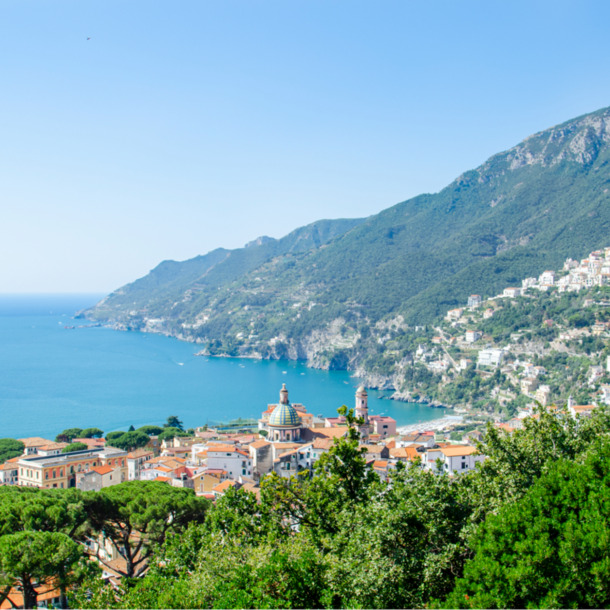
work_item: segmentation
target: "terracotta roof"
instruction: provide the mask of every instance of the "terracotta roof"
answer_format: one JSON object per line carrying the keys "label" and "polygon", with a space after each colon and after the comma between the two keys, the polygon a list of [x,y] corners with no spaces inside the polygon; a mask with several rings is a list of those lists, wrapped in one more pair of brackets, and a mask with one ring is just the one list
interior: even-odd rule
{"label": "terracotta roof", "polygon": [[88,448],[103,447],[105,446],[106,442],[104,438],[74,438],[71,442],[80,442],[87,445]]}
{"label": "terracotta roof", "polygon": [[280,458],[296,454],[297,452],[296,448],[295,450],[292,450],[281,454],[280,453],[278,457]]}
{"label": "terracotta roof", "polygon": [[53,441],[39,437],[28,437],[24,438],[16,439],[24,444],[26,448],[34,447],[38,447],[54,443]]}
{"label": "terracotta roof", "polygon": [[331,438],[337,438],[342,437],[346,435],[348,430],[346,426],[340,427],[336,427],[334,426],[332,427],[317,428],[313,431],[315,436],[325,436]]}
{"label": "terracotta roof", "polygon": [[214,487],[212,491],[219,493],[223,493],[232,487],[238,487],[240,484],[236,481],[231,479],[227,479]]}
{"label": "terracotta roof", "polygon": [[170,481],[170,478],[168,477],[162,476],[158,476],[153,480],[155,481],[162,482],[166,482]]}
{"label": "terracotta roof", "polygon": [[315,438],[313,442],[313,449],[320,449],[329,450],[333,446],[334,442],[332,438]]}
{"label": "terracotta roof", "polygon": [[381,469],[387,469],[388,463],[386,460],[376,460],[378,461],[374,461],[373,466],[374,468]]}
{"label": "terracotta roof", "polygon": [[105,475],[114,470],[111,466],[107,466],[95,467],[91,469],[91,470],[101,475]]}
{"label": "terracotta roof", "polygon": [[211,452],[224,452],[228,453],[237,451],[236,445],[218,444],[209,444],[207,449],[208,453]]}
{"label": "terracotta roof", "polygon": [[[62,449],[68,446],[68,443],[60,442],[52,442],[45,445],[43,445],[38,447],[39,450],[48,451],[58,449]],[[78,441],[73,441],[76,442]]]}
{"label": "terracotta roof", "polygon": [[147,455],[154,455],[152,451],[143,448],[139,448],[132,452],[128,453],[128,459],[135,459],[146,456]]}
{"label": "terracotta roof", "polygon": [[477,451],[476,447],[469,446],[465,445],[466,446],[458,446],[444,447],[440,449],[443,454],[447,457],[454,457],[470,455],[476,453]]}
{"label": "terracotta roof", "polygon": [[395,459],[407,459],[412,460],[419,455],[416,447],[412,445],[407,447],[393,448],[390,449],[390,456]]}
{"label": "terracotta roof", "polygon": [[385,446],[360,444],[360,449],[364,449],[369,453],[374,454],[378,454],[382,452],[382,451],[387,448]]}
{"label": "terracotta roof", "polygon": [[268,446],[272,443],[263,439],[261,439],[250,444],[249,446],[255,449],[258,449],[263,447]]}
{"label": "terracotta roof", "polygon": [[279,442],[281,443],[274,443],[274,448],[275,446],[276,451],[284,450],[285,451],[292,449],[297,448],[301,445],[297,443]]}
{"label": "terracotta roof", "polygon": [[205,470],[191,476],[192,479],[200,478],[204,476],[209,476],[219,480],[223,479],[222,478],[223,474],[226,474],[225,471],[213,470]]}

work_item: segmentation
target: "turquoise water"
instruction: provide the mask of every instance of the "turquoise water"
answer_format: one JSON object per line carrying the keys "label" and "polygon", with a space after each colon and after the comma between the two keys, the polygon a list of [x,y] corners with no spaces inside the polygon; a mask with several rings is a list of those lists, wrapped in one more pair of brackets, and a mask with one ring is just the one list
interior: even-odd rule
{"label": "turquoise water", "polygon": [[[280,385],[286,382],[291,402],[302,402],[311,413],[331,416],[342,403],[352,407],[358,380],[347,373],[311,370],[300,363],[195,357],[196,345],[157,335],[133,332],[121,332],[99,327],[78,327],[89,322],[71,318],[76,311],[94,304],[103,295],[66,295],[10,296],[1,295],[0,303],[0,437],[41,436],[51,438],[67,427],[98,427],[108,431],[147,424],[162,424],[169,415],[179,415],[187,428],[202,425],[209,421],[225,421],[239,417],[258,417],[269,403],[278,402]],[[443,417],[445,410],[383,399],[381,392],[369,391],[370,414],[389,414],[401,425]]]}

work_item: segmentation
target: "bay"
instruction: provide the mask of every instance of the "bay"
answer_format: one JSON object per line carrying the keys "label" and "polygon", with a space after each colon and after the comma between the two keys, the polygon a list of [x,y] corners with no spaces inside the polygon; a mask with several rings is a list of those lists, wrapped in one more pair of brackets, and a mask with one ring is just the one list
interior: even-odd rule
{"label": "bay", "polygon": [[[49,439],[68,427],[99,427],[106,432],[149,424],[163,424],[169,415],[178,415],[187,428],[238,418],[258,418],[268,404],[277,402],[282,383],[286,383],[291,401],[303,403],[309,412],[331,417],[342,404],[353,406],[358,379],[343,371],[322,371],[311,369],[298,362],[198,357],[194,355],[199,346],[171,338],[147,333],[115,331],[104,327],[91,327],[86,320],[73,320],[74,313],[97,302],[104,295],[0,295],[0,437],[42,436]],[[419,404],[387,400],[381,392],[370,390],[369,395],[370,414],[384,414],[395,418],[399,425],[413,424],[443,417],[448,411]]]}

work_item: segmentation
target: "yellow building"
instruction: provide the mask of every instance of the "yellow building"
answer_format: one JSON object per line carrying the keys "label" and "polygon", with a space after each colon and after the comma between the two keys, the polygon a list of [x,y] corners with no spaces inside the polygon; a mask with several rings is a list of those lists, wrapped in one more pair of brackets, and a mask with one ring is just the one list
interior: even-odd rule
{"label": "yellow building", "polygon": [[19,460],[18,484],[24,486],[31,486],[47,488],[63,488],[76,487],[77,474],[88,472],[93,468],[105,466],[120,467],[123,480],[127,480],[127,452],[113,447],[107,447],[84,450],[49,456],[23,458]]}

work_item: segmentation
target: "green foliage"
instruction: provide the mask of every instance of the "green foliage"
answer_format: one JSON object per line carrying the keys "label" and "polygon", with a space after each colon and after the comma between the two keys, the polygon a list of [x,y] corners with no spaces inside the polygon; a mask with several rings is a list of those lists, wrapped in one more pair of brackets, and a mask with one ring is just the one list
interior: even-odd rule
{"label": "green foliage", "polygon": [[600,434],[610,430],[610,415],[607,409],[599,407],[591,418],[577,421],[566,415],[550,413],[541,408],[535,417],[525,419],[523,429],[508,433],[489,424],[482,442],[479,445],[479,451],[487,457],[475,474],[467,479],[477,510],[477,518],[482,519],[485,515],[503,505],[519,499],[548,468],[559,459],[573,460],[583,453]]}
{"label": "green foliage", "polygon": [[82,431],[79,437],[80,438],[100,438],[102,437],[104,433],[101,429],[93,427],[94,428],[87,428],[83,430]]}
{"label": "green foliage", "polygon": [[179,428],[171,427],[166,427],[158,436],[158,440],[161,441],[166,440],[170,440],[176,437],[186,437],[190,435],[188,433]]}
{"label": "green foliage", "polygon": [[109,443],[119,438],[123,435],[126,434],[124,431],[114,431],[106,434],[105,440]]}
{"label": "green foliage", "polygon": [[81,437],[83,430],[80,428],[70,428],[65,430],[56,436],[55,441],[58,442],[71,442],[74,438]]}
{"label": "green foliage", "polygon": [[213,505],[186,490],[154,482],[131,482],[83,494],[75,490],[0,489],[0,536],[18,531],[62,531],[78,541],[86,534],[94,540],[103,535],[127,563],[119,589],[92,576],[71,595],[74,607],[159,608],[430,607],[435,604],[450,607],[604,607],[610,604],[610,546],[610,414],[599,407],[590,419],[576,419],[542,410],[511,435],[490,426],[479,449],[489,456],[474,472],[454,477],[400,464],[390,472],[389,484],[381,481],[368,466],[359,444],[358,419],[344,406],[339,412],[346,417],[346,437],[335,440],[332,448],[319,459],[313,473],[304,471],[288,479],[269,474],[262,482],[260,499],[248,491],[231,489]]}
{"label": "green foliage", "polygon": [[124,433],[117,437],[107,441],[109,445],[126,451],[129,451],[146,446],[150,440],[150,437],[139,429],[138,431],[129,431]]}
{"label": "green foliage", "polygon": [[0,536],[0,573],[4,578],[16,581],[23,594],[25,608],[36,608],[37,593],[36,586],[58,584],[63,591],[70,582],[75,565],[84,560],[82,547],[77,544],[64,534],[55,532],[45,532],[24,531]]}
{"label": "green foliage", "polygon": [[445,607],[452,608],[549,608],[565,607],[598,608],[607,607],[610,601],[610,445],[606,437],[590,454],[584,463],[562,460],[556,461],[520,500],[503,506],[497,515],[490,515],[473,540],[475,556],[465,567],[464,578],[458,581],[455,590],[448,598]]}
{"label": "green foliage", "polygon": [[0,439],[0,464],[4,463],[6,460],[21,456],[25,450],[25,446],[22,442],[15,439],[8,438]]}
{"label": "green foliage", "polygon": [[144,425],[137,429],[137,431],[143,432],[149,436],[156,436],[163,432],[164,428],[159,426],[151,425]]}
{"label": "green foliage", "polygon": [[64,533],[72,538],[79,539],[83,532],[87,517],[81,493],[75,489],[64,490],[56,489],[41,489],[29,487],[0,486],[0,536],[26,530]]}
{"label": "green foliage", "polygon": [[196,523],[204,520],[208,501],[195,496],[191,490],[173,487],[157,482],[132,481],[93,492],[87,496],[87,508],[90,521],[94,529],[106,537],[126,561],[126,569],[118,571],[128,578],[138,577],[145,573],[148,568],[148,560],[156,545],[162,544],[168,533],[182,531],[190,523]]}
{"label": "green foliage", "polygon": [[85,450],[88,448],[86,444],[81,442],[75,442],[68,445],[62,449],[62,453],[65,453],[78,451]]}
{"label": "green foliage", "polygon": [[176,416],[175,415],[171,415],[167,418],[167,422],[164,424],[164,428],[176,428],[180,430],[183,430],[183,424],[181,420]]}

